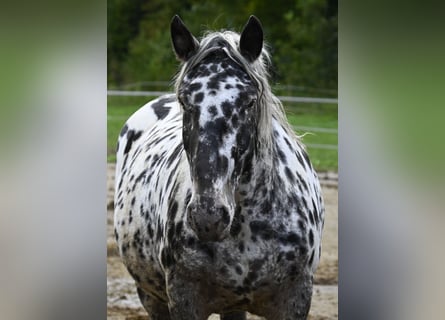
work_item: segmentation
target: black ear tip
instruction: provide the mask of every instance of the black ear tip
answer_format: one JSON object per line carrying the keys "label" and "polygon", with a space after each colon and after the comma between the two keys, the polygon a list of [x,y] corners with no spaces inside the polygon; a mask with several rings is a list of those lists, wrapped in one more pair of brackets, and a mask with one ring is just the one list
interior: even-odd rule
{"label": "black ear tip", "polygon": [[260,20],[254,15],[251,15],[249,18],[249,23],[250,21],[255,22],[261,24]]}
{"label": "black ear tip", "polygon": [[182,21],[178,15],[176,15],[178,14],[174,15],[171,21],[171,24],[177,25],[182,23]]}
{"label": "black ear tip", "polygon": [[259,26],[259,27],[263,27],[262,26],[260,21],[256,16],[252,15],[249,17],[248,24],[255,24]]}

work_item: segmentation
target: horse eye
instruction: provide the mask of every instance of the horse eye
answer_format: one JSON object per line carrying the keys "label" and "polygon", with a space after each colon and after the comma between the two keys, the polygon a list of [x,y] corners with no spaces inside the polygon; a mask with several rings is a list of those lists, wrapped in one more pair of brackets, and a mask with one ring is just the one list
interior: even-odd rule
{"label": "horse eye", "polygon": [[256,99],[254,99],[248,104],[248,108],[249,108],[253,107],[256,102]]}

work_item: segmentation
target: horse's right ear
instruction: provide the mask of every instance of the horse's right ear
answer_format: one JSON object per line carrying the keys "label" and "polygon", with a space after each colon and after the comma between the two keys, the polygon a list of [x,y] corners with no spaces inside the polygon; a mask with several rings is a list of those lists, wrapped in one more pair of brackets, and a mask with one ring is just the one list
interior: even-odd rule
{"label": "horse's right ear", "polygon": [[191,33],[184,24],[177,14],[172,19],[170,28],[171,34],[171,38],[174,50],[176,55],[179,60],[186,61],[196,52],[199,46],[199,43],[195,37]]}

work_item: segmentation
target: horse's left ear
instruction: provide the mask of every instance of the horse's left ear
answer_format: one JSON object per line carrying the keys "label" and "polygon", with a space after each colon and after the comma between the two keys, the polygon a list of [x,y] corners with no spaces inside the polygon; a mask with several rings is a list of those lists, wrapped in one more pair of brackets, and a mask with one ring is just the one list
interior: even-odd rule
{"label": "horse's left ear", "polygon": [[171,38],[174,50],[176,55],[179,60],[186,61],[195,53],[199,46],[199,42],[192,34],[181,20],[178,15],[175,15],[172,20],[170,26]]}
{"label": "horse's left ear", "polygon": [[240,38],[240,45],[239,43],[241,53],[245,58],[251,62],[255,61],[261,53],[263,45],[263,30],[260,21],[256,17],[252,15],[249,19],[242,32]]}

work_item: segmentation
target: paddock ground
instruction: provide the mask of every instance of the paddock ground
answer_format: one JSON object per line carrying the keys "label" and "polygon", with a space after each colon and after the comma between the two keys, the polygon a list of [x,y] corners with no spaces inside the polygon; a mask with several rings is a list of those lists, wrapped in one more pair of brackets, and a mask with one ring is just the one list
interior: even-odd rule
{"label": "paddock ground", "polygon": [[[336,173],[320,173],[326,210],[322,249],[322,258],[315,277],[315,283],[311,309],[309,316],[309,320],[325,320],[338,319],[338,200],[337,177]],[[107,217],[107,320],[146,320],[147,316],[137,297],[133,281],[120,260],[113,234],[113,207],[114,164],[108,164],[107,181],[107,206],[108,210]],[[247,320],[257,320],[264,319],[250,314]],[[219,320],[219,315],[213,315],[207,320]]]}

